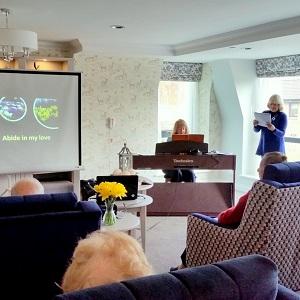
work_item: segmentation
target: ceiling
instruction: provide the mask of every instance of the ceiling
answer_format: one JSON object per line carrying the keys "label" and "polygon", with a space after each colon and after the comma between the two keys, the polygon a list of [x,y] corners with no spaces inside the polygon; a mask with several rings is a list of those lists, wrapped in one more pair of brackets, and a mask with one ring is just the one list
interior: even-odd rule
{"label": "ceiling", "polygon": [[[294,54],[300,54],[300,0],[253,0],[249,1],[235,0],[85,0],[1,0],[1,7],[11,9],[12,13],[9,17],[9,28],[27,29],[37,32],[39,41],[47,41],[66,42],[78,39],[84,51],[115,55],[150,55],[161,56],[166,59],[175,61],[206,62],[219,59],[232,58],[248,59],[270,57]],[[112,24],[124,25],[126,29],[118,30],[109,28]],[[1,27],[5,27],[5,19],[2,14],[0,21]]]}

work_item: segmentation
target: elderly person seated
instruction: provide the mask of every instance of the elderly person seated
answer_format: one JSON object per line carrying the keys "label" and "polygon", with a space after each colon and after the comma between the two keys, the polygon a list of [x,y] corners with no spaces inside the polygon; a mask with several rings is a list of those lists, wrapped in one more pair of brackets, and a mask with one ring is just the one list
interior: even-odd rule
{"label": "elderly person seated", "polygon": [[68,292],[86,288],[125,280],[153,274],[152,266],[149,263],[140,244],[132,237],[122,232],[114,231],[93,231],[87,238],[80,240],[74,252],[72,260],[64,275],[62,283],[62,291]]}
{"label": "elderly person seated", "polygon": [[12,188],[11,189],[11,196],[20,196],[38,194],[44,194],[44,188],[42,184],[36,179],[32,177],[27,177],[29,178],[24,178],[16,182]]}

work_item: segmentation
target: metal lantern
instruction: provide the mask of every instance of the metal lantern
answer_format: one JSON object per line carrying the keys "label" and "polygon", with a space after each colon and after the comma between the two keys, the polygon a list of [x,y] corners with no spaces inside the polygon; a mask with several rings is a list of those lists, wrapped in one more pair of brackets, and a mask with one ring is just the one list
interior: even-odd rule
{"label": "metal lantern", "polygon": [[132,154],[128,148],[127,147],[125,142],[124,145],[124,146],[118,154],[119,156],[119,170],[120,168],[122,172],[131,170],[132,168]]}

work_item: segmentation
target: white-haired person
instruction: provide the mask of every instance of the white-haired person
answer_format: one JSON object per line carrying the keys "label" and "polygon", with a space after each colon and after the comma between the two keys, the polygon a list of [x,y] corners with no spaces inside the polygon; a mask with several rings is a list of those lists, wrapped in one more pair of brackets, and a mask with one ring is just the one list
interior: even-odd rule
{"label": "white-haired person", "polygon": [[262,126],[258,125],[259,123],[257,119],[253,120],[254,132],[261,132],[259,144],[256,153],[257,155],[262,156],[268,152],[277,151],[285,154],[285,149],[284,138],[285,132],[287,125],[287,117],[283,110],[283,102],[280,96],[274,93],[269,99],[267,106],[269,110],[263,111],[263,113],[270,113],[271,117],[271,122],[267,123],[267,127]]}
{"label": "white-haired person", "polygon": [[29,177],[21,179],[15,183],[11,189],[11,196],[20,196],[29,195],[40,194],[44,194],[44,188],[42,184],[35,178],[31,177]]}
{"label": "white-haired person", "polygon": [[153,274],[152,268],[147,259],[140,244],[132,237],[125,233],[116,231],[101,231],[99,230],[92,233],[84,239],[80,240],[74,251],[72,260],[63,277],[62,284],[62,291],[68,292],[96,286],[125,280]]}

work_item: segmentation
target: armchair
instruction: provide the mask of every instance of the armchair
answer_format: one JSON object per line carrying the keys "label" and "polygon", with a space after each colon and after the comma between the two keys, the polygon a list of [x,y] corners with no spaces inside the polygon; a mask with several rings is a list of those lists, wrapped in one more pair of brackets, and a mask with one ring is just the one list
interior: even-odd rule
{"label": "armchair", "polygon": [[78,240],[85,237],[89,233],[100,228],[101,212],[97,204],[92,202],[78,202],[75,193],[62,193],[60,194],[51,194],[9,197],[0,197],[0,235],[1,243],[0,252],[1,282],[0,298],[8,300],[23,299],[41,299],[45,300],[52,299],[60,290],[55,283],[60,283]]}
{"label": "armchair", "polygon": [[213,263],[222,260],[256,253],[269,257],[275,262],[278,267],[279,273],[279,282],[285,286],[294,290],[300,290],[300,162],[291,162],[287,163],[280,163],[266,166],[264,173],[264,179],[255,183],[252,187],[247,205],[241,222],[237,228],[233,229],[217,226],[208,220],[191,215],[188,218],[187,235],[187,266],[189,267]]}

